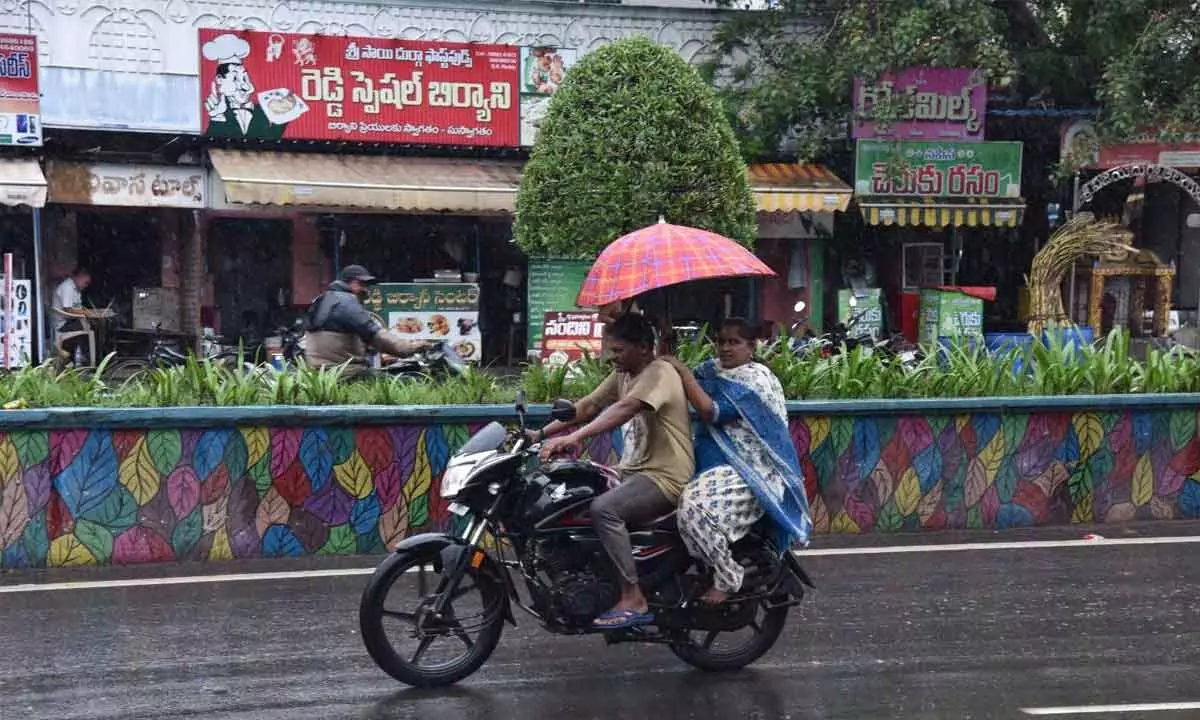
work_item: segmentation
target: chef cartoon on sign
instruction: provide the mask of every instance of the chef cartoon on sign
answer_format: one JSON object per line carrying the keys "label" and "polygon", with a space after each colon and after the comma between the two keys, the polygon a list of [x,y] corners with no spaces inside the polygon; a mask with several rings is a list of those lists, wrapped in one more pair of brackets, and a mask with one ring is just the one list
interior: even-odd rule
{"label": "chef cartoon on sign", "polygon": [[262,106],[255,100],[255,86],[244,64],[251,51],[249,41],[232,34],[222,34],[203,44],[202,53],[206,60],[216,64],[216,72],[204,104],[209,120],[207,131],[208,136],[235,138],[276,139],[282,138],[287,123],[271,123]]}

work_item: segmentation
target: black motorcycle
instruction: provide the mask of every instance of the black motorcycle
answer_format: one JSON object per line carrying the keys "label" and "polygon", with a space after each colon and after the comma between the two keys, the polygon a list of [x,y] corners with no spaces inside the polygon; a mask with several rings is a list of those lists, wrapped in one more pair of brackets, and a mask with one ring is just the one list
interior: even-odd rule
{"label": "black motorcycle", "polygon": [[[711,573],[690,556],[674,529],[673,515],[641,528],[632,528],[631,538],[643,590],[656,617],[653,625],[621,630],[594,629],[592,620],[618,602],[618,575],[592,528],[589,509],[592,500],[619,481],[614,470],[583,459],[538,463],[538,446],[525,440],[525,406],[522,392],[515,407],[522,431],[513,436],[496,422],[476,433],[447,464],[440,489],[459,528],[456,532],[423,534],[403,539],[377,569],[362,594],[359,625],[368,653],[380,668],[399,681],[415,687],[447,686],[467,677],[484,664],[499,643],[505,621],[515,626],[514,605],[533,616],[550,632],[562,635],[600,634],[610,644],[628,642],[663,644],[686,663],[710,671],[737,670],[766,654],[780,636],[790,608],[800,602],[811,582],[793,553],[771,546],[769,524],[764,521],[734,546],[734,554],[746,568],[743,589],[721,605],[709,606],[697,600],[711,584]],[[551,409],[554,419],[572,420],[575,407],[560,400]],[[402,606],[394,596],[416,589],[415,599]],[[728,646],[716,644],[722,634],[737,638]]]}
{"label": "black motorcycle", "polygon": [[449,343],[439,342],[431,349],[420,351],[409,357],[395,359],[381,367],[381,372],[389,377],[404,380],[433,380],[438,381],[467,374],[469,367]]}

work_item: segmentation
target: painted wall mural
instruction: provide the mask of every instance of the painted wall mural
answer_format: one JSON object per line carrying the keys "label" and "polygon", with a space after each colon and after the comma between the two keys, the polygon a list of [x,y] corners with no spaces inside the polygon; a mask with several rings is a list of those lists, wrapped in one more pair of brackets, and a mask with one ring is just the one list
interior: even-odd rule
{"label": "painted wall mural", "polygon": [[[381,552],[411,533],[448,527],[449,521],[437,487],[449,457],[477,428],[468,424],[388,427],[239,428],[208,430],[22,430],[0,435],[0,567],[47,567]],[[1196,412],[1147,412],[878,417],[818,417],[792,421],[792,436],[801,453],[818,532],[846,533],[956,528],[1001,528],[1033,525],[1200,517],[1200,442]],[[606,437],[590,447],[591,456],[613,462],[620,450]]]}

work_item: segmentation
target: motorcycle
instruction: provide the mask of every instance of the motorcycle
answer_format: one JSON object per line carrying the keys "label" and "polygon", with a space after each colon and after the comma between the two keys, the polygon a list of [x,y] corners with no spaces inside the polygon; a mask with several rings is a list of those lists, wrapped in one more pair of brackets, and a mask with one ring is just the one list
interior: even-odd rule
{"label": "motorcycle", "polygon": [[[471,675],[483,665],[499,643],[505,623],[515,626],[514,605],[537,620],[545,630],[558,635],[602,635],[608,644],[631,642],[665,645],[685,663],[709,671],[737,670],[754,662],[774,645],[785,625],[790,608],[800,603],[812,582],[793,553],[772,546],[769,522],[764,520],[734,546],[734,554],[746,568],[743,589],[718,607],[698,603],[698,598],[711,584],[711,573],[690,556],[674,528],[673,514],[644,527],[631,528],[631,539],[641,585],[656,619],[652,625],[620,630],[594,629],[592,620],[618,602],[618,574],[593,529],[589,515],[590,501],[619,482],[616,471],[588,460],[537,461],[539,446],[527,440],[523,392],[515,404],[520,430],[513,436],[495,421],[481,429],[449,460],[440,489],[459,528],[457,532],[420,534],[401,541],[376,570],[363,592],[359,613],[361,634],[369,655],[380,668],[396,680],[414,687],[446,687]],[[416,585],[416,602],[404,610],[388,603],[393,591]],[[560,400],[552,406],[551,417],[568,422],[574,418],[574,405]],[[713,646],[720,635],[746,631],[750,637],[728,648]],[[426,661],[435,642],[450,646],[450,658]],[[387,631],[387,625],[402,626],[395,641],[414,641],[415,649],[399,648]],[[477,597],[479,610],[467,605]]]}
{"label": "motorcycle", "polygon": [[430,379],[441,380],[453,376],[465,376],[468,371],[468,365],[449,343],[440,342],[434,347],[404,358],[397,358],[382,366],[381,372],[390,377],[405,380],[417,380]]}

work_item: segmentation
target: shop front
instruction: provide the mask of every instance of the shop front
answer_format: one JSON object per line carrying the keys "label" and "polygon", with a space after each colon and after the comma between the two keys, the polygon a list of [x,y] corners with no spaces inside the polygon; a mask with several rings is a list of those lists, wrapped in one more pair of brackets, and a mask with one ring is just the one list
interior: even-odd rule
{"label": "shop front", "polygon": [[[837,226],[835,213],[845,212],[851,200],[853,190],[824,166],[813,164],[757,164],[748,168],[748,179],[754,192],[758,216],[759,232],[757,254],[777,273],[776,277],[759,280],[759,316],[764,324],[785,332],[793,323],[800,322],[819,334],[823,330],[825,313],[827,244],[834,238]],[[798,301],[806,305],[801,314],[795,311]]]}
{"label": "shop front", "polygon": [[[521,307],[526,261],[511,245],[511,221],[520,180],[520,164],[510,153],[534,138],[522,120],[522,105],[536,105],[552,92],[575,56],[552,48],[297,35],[244,31],[200,30],[203,133],[210,141],[213,199],[205,220],[211,290],[205,297],[205,324],[228,336],[251,330],[268,332],[300,314],[345,264],[364,264],[389,288],[373,305],[382,321],[411,339],[449,340],[481,363],[505,362],[522,354],[525,322]],[[536,72],[545,60],[557,70],[553,80]],[[270,141],[269,149],[246,150],[247,140]],[[416,286],[440,285],[428,294]]]}
{"label": "shop front", "polygon": [[207,204],[206,170],[198,166],[73,161],[56,159],[47,162],[48,197],[45,288],[48,298],[57,284],[69,278],[74,268],[86,268],[92,279],[84,294],[84,332],[90,333],[97,360],[110,352],[129,355],[143,354],[156,335],[174,338],[180,345],[191,346],[197,341],[199,321],[198,281],[203,269],[195,259],[198,217]]}
{"label": "shop front", "polygon": [[1019,293],[1029,261],[1017,245],[1025,204],[1020,191],[1022,145],[1016,142],[934,142],[859,140],[856,147],[855,197],[865,223],[864,254],[874,265],[865,275],[873,276],[891,310],[885,313],[894,329],[913,341],[919,338],[921,318],[934,307],[951,307],[950,299],[959,296],[978,299],[979,293],[991,297],[992,291],[959,291],[955,288],[993,288],[999,292],[994,303],[963,302],[956,314],[962,323],[932,324],[928,340],[947,334],[980,335],[985,319],[994,330],[1020,329]]}

